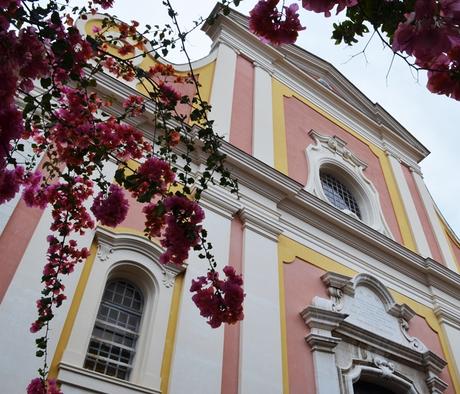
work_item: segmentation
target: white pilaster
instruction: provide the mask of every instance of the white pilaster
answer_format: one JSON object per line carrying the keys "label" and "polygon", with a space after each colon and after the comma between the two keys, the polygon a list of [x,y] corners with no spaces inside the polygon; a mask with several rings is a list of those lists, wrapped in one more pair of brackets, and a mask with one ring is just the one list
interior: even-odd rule
{"label": "white pilaster", "polygon": [[[332,330],[337,327],[339,323],[343,321],[347,315],[332,311],[326,310],[321,307],[310,306],[300,313],[305,321],[306,325],[310,327],[310,332],[305,339],[308,344],[311,348],[315,372],[316,394],[329,394],[341,392],[337,368],[335,349],[337,345],[341,340],[332,334]],[[313,302],[315,303],[316,296]]]}
{"label": "white pilaster", "polygon": [[[192,279],[206,274],[207,262],[198,258],[197,253],[192,253],[189,259],[181,299],[174,352],[170,377],[169,394],[197,393],[208,394],[221,393],[221,382],[223,355],[223,347],[224,331],[223,326],[217,329],[213,329],[208,325],[191,299],[190,287]],[[231,221],[231,216],[226,217],[206,209],[205,227],[211,230],[207,239],[214,245],[213,253],[219,265],[216,270],[220,271],[228,261]]]}
{"label": "white pilaster", "polygon": [[388,156],[401,196],[404,208],[408,217],[412,232],[419,254],[423,257],[432,257],[431,251],[422,225],[419,217],[408,185],[401,167],[399,160],[389,153]]}
{"label": "white pilaster", "polygon": [[254,97],[253,130],[253,155],[257,158],[270,166],[274,166],[273,126],[272,109],[272,84],[271,75],[255,63],[254,74]]}
{"label": "white pilaster", "polygon": [[453,365],[457,372],[457,375],[460,376],[460,329],[458,325],[456,326],[450,324],[446,324],[441,322],[441,326],[442,326],[447,337],[452,357],[454,361]]}
{"label": "white pilaster", "polygon": [[457,267],[455,262],[455,258],[452,254],[452,252],[444,231],[442,227],[434,206],[434,203],[421,175],[418,172],[414,171],[412,173],[414,177],[415,181],[425,207],[437,241],[439,245],[441,253],[447,265],[447,267],[456,272],[457,272]]}
{"label": "white pilaster", "polygon": [[243,254],[245,300],[245,318],[241,323],[240,362],[240,370],[239,393],[244,394],[260,393],[269,394],[283,393],[280,318],[279,279],[278,268],[276,235],[268,233],[267,228],[263,229],[245,214]]}
{"label": "white pilaster", "polygon": [[228,142],[229,139],[231,123],[232,109],[234,87],[235,79],[237,55],[235,51],[224,43],[219,44],[212,87],[211,100],[212,109],[210,113],[210,119],[214,120],[214,130]]}

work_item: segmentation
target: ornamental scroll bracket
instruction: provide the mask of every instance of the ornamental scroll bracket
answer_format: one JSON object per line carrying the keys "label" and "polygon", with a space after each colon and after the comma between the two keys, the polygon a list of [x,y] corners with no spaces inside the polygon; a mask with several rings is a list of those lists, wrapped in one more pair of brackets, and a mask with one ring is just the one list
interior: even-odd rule
{"label": "ornamental scroll bracket", "polygon": [[179,266],[172,264],[166,264],[168,265],[164,265],[162,270],[163,272],[163,277],[162,281],[163,285],[167,288],[170,288],[174,286],[175,280],[178,275],[185,270],[185,266]]}
{"label": "ornamental scroll bracket", "polygon": [[395,364],[391,362],[384,358],[380,356],[375,356],[373,360],[374,364],[381,370],[381,377],[385,379],[391,378],[395,370]]}
{"label": "ornamental scroll bracket", "polygon": [[343,140],[337,136],[325,136],[318,133],[312,129],[308,133],[311,138],[313,138],[316,143],[315,149],[319,149],[324,148],[328,150],[332,153],[341,157],[345,161],[355,167],[361,168],[363,170],[367,169],[367,164],[356,156],[353,152],[346,147],[347,143]]}

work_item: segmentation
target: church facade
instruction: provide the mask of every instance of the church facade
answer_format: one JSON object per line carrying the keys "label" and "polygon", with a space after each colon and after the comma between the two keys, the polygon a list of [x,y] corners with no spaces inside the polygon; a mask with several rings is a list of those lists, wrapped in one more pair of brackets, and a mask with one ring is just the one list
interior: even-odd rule
{"label": "church facade", "polygon": [[[245,319],[237,325],[210,329],[193,303],[189,290],[192,279],[206,271],[202,262],[193,253],[184,267],[165,266],[158,263],[161,247],[143,236],[142,206],[134,204],[124,223],[114,229],[101,226],[81,237],[78,243],[91,249],[91,256],[66,280],[67,301],[59,308],[53,321],[50,344],[50,376],[57,379],[64,393],[168,394],[269,394],[416,393],[421,394],[460,393],[460,241],[445,222],[425,186],[419,164],[430,152],[389,114],[366,97],[328,63],[294,45],[275,47],[265,45],[248,31],[246,17],[234,11],[204,28],[213,43],[210,55],[192,64],[201,84],[201,95],[211,103],[216,129],[224,138],[222,149],[227,156],[227,164],[241,186],[238,198],[216,185],[202,196],[206,227],[220,265],[232,264],[244,276]],[[27,208],[21,200],[14,200],[1,208],[0,251],[2,258],[0,326],[2,393],[22,393],[39,365],[34,355],[34,338],[28,331],[40,289],[41,266],[46,254],[46,236],[50,221],[49,211]],[[137,92],[139,87],[101,74],[99,88],[115,101]],[[100,18],[96,15],[78,24],[88,34]],[[148,135],[154,123],[146,116],[136,126]],[[138,66],[148,69],[156,60],[140,57]],[[104,170],[109,175],[116,171],[115,163]],[[200,156],[192,164],[200,172]],[[186,71],[186,66],[175,66],[178,71]]]}

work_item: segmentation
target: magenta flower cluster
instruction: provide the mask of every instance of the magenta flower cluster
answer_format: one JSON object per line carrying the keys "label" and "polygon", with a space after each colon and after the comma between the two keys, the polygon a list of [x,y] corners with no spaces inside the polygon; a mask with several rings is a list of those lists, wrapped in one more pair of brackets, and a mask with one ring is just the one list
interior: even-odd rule
{"label": "magenta flower cluster", "polygon": [[128,200],[125,198],[123,190],[118,185],[112,184],[107,194],[101,192],[97,195],[91,208],[91,210],[96,218],[104,225],[115,227],[124,221],[128,212],[129,204]]}
{"label": "magenta flower cluster", "polygon": [[298,4],[292,4],[288,7],[283,7],[284,14],[277,9],[278,0],[260,0],[250,12],[249,27],[251,31],[261,37],[261,39],[274,45],[287,44],[295,42],[298,36],[298,31],[306,29],[301,26],[298,13]]}
{"label": "magenta flower cluster", "polygon": [[226,276],[226,280],[219,279],[219,274],[215,271],[208,272],[207,276],[202,276],[192,281],[190,291],[196,293],[191,298],[199,309],[202,316],[208,319],[208,323],[211,327],[216,328],[220,326],[223,322],[233,324],[244,319],[242,304],[245,296],[242,286],[243,282],[241,275],[236,274],[235,269],[231,266],[227,266],[222,270]]}
{"label": "magenta flower cluster", "polygon": [[40,378],[34,378],[30,383],[27,388],[27,394],[62,394],[62,392],[59,388],[55,379],[50,379],[45,381]]}
{"label": "magenta flower cluster", "polygon": [[414,12],[406,15],[406,21],[400,24],[395,32],[392,45],[394,51],[404,52],[415,57],[417,65],[428,70],[428,80],[427,87],[431,92],[446,95],[460,101],[460,37],[459,33],[460,17],[460,0],[416,0]]}

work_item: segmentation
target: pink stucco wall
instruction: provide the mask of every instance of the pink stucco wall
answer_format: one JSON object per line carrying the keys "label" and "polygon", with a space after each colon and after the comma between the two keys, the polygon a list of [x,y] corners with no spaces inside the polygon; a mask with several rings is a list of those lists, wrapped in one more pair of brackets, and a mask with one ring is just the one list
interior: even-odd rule
{"label": "pink stucco wall", "polygon": [[[429,349],[437,355],[445,359],[445,355],[442,348],[438,335],[435,331],[433,331],[424,318],[416,314],[409,322],[409,335],[419,338]],[[447,367],[446,366],[440,375],[440,377],[448,384],[448,388],[444,392],[444,394],[455,394],[455,390],[453,386],[452,380]]]}
{"label": "pink stucco wall", "polygon": [[310,347],[305,341],[304,337],[308,334],[309,330],[299,313],[310,304],[314,296],[324,297],[328,297],[325,287],[320,277],[326,272],[297,258],[294,262],[283,265],[284,275],[285,303],[288,369],[289,389],[291,394],[312,394],[316,393],[313,360]]}
{"label": "pink stucco wall", "polygon": [[284,97],[284,103],[288,167],[288,175],[305,186],[307,181],[308,167],[305,150],[310,144],[314,143],[313,139],[307,134],[312,129],[323,135],[332,136],[337,136],[346,142],[349,149],[368,165],[365,171],[365,175],[373,184],[379,193],[382,210],[388,225],[397,242],[402,243],[402,239],[397,220],[394,208],[392,204],[379,159],[370,149],[370,147],[314,110],[294,97]]}
{"label": "pink stucco wall", "polygon": [[[0,237],[0,256],[2,256],[1,263],[0,288],[0,301],[2,300],[17,269],[27,248],[42,215],[44,211],[37,208],[30,208],[26,206],[25,202],[21,199],[18,203],[3,232]],[[38,261],[37,264],[44,264],[44,261]]]}
{"label": "pink stucco wall", "polygon": [[[224,332],[224,346],[222,372],[222,385],[221,394],[238,394],[239,359],[240,327],[240,323],[232,325],[225,325]],[[238,273],[242,273],[243,245],[243,224],[239,218],[235,217],[232,221],[231,226],[229,260],[229,265],[232,265]]]}
{"label": "pink stucco wall", "polygon": [[252,154],[253,111],[254,83],[254,68],[253,63],[241,56],[237,57],[236,67],[234,87],[231,124],[229,141],[234,145],[248,154]]}
{"label": "pink stucco wall", "polygon": [[125,219],[119,226],[124,227],[130,228],[135,230],[143,232],[145,228],[145,214],[141,212],[145,204],[138,203],[128,192],[124,191],[125,196],[129,202],[129,208],[128,213]]}

